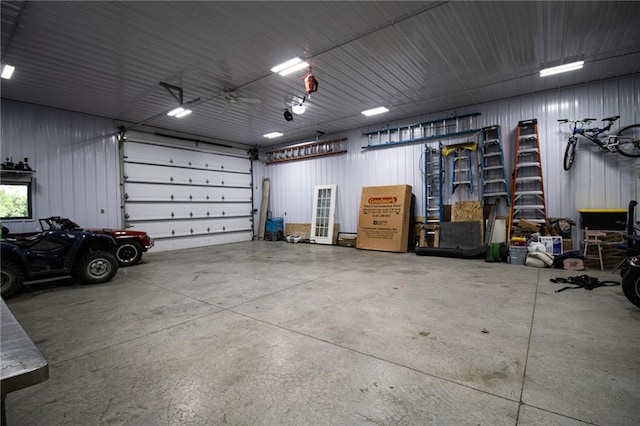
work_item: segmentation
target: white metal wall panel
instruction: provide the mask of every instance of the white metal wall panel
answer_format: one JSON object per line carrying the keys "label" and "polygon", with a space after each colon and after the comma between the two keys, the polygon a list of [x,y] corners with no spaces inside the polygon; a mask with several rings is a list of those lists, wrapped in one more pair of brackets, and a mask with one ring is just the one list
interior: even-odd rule
{"label": "white metal wall panel", "polygon": [[129,132],[123,145],[123,193],[126,226],[145,230],[154,238],[157,250],[170,250],[251,240],[253,236],[252,188],[251,161],[245,152],[226,149],[221,150],[203,143],[154,136],[137,132]]}
{"label": "white metal wall panel", "polygon": [[70,218],[85,227],[119,227],[120,216],[118,190],[119,172],[116,136],[116,126],[113,120],[2,99],[1,116],[2,161],[8,157],[17,163],[27,156],[31,167],[35,170],[33,192],[33,220],[3,221],[12,232],[29,232],[39,230],[38,218],[56,215]]}
{"label": "white metal wall panel", "polygon": [[[348,153],[336,156],[268,165],[261,161],[254,163],[254,179],[260,182],[264,176],[271,179],[270,210],[274,216],[284,216],[287,222],[311,223],[313,186],[335,183],[338,187],[336,220],[342,231],[356,232],[361,190],[364,186],[410,184],[417,199],[417,215],[424,215],[424,183],[420,169],[424,144],[419,144],[367,151],[361,149],[368,143],[361,133],[386,127],[391,128],[465,113],[480,112],[476,127],[500,124],[507,172],[510,177],[513,170],[517,125],[519,121],[534,118],[538,120],[548,212],[548,216],[576,218],[578,208],[627,208],[629,200],[637,197],[639,159],[626,158],[617,154],[600,152],[596,146],[585,140],[579,142],[577,157],[572,169],[566,173],[561,165],[570,128],[557,124],[559,118],[580,119],[590,116],[599,119],[612,115],[620,115],[621,119],[612,127],[612,133],[629,124],[640,123],[640,74],[631,76],[477,105],[472,107],[407,119],[403,122],[385,122],[325,137],[346,137],[348,141]],[[451,195],[451,160],[446,163],[446,180],[444,186],[445,204],[452,204],[460,200],[481,198],[478,179],[473,194],[465,193]],[[443,144],[459,143],[465,138],[442,139]],[[502,204],[498,215],[509,215],[506,206]],[[437,140],[428,144],[437,145]]]}

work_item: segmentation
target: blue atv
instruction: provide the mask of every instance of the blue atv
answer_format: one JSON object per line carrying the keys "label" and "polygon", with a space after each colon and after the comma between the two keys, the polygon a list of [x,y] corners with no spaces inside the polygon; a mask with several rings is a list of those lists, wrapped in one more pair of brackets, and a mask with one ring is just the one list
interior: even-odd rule
{"label": "blue atv", "polygon": [[111,281],[118,269],[118,262],[114,255],[117,245],[115,239],[110,236],[82,230],[64,229],[50,230],[30,235],[17,235],[12,237],[5,228],[3,228],[1,244],[1,297],[7,298],[15,294],[23,284],[33,284],[71,278],[77,278],[89,284]]}

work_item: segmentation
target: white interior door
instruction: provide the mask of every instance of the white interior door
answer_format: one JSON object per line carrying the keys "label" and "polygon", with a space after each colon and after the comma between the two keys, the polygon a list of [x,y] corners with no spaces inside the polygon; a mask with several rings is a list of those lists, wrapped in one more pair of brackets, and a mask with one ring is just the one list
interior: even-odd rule
{"label": "white interior door", "polygon": [[310,238],[311,241],[320,244],[333,244],[334,236],[334,221],[337,185],[321,185],[314,187],[314,198],[312,222]]}

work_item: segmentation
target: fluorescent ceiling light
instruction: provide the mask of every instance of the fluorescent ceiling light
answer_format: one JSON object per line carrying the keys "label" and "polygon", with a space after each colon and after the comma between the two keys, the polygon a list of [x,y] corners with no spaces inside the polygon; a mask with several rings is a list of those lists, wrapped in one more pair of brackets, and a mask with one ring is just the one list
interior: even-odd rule
{"label": "fluorescent ceiling light", "polygon": [[276,72],[284,76],[309,66],[307,62],[302,61],[302,59],[296,57],[296,58],[287,61],[276,66],[270,69],[272,72]]}
{"label": "fluorescent ceiling light", "polygon": [[283,136],[283,134],[279,132],[274,132],[266,134],[262,135],[266,138],[270,138],[269,139],[278,137]]}
{"label": "fluorescent ceiling light", "polygon": [[280,76],[285,76],[297,71],[305,68],[309,66],[310,65],[306,62],[302,62],[300,63],[285,69],[279,72]]}
{"label": "fluorescent ceiling light", "polygon": [[15,67],[11,65],[6,64],[2,69],[1,78],[5,79],[9,79],[11,78],[14,71],[15,71]]}
{"label": "fluorescent ceiling light", "polygon": [[176,118],[180,118],[190,114],[192,113],[192,110],[188,109],[186,109],[176,114],[175,115]]}
{"label": "fluorescent ceiling light", "polygon": [[580,61],[553,67],[544,69],[540,71],[540,77],[543,77],[560,73],[576,70],[583,68],[584,61]]}
{"label": "fluorescent ceiling light", "polygon": [[183,107],[178,107],[166,113],[169,116],[175,116],[176,118],[180,118],[190,114],[192,113],[192,110],[188,109],[184,109]]}
{"label": "fluorescent ceiling light", "polygon": [[293,113],[298,114],[303,114],[306,110],[306,106],[305,106],[301,104],[295,104],[297,105],[293,105],[291,109]]}
{"label": "fluorescent ceiling light", "polygon": [[178,107],[172,110],[167,113],[168,116],[175,116],[180,113],[184,111],[185,111],[185,109],[181,107]]}
{"label": "fluorescent ceiling light", "polygon": [[271,68],[272,73],[273,72],[279,72],[283,70],[293,66],[300,63],[302,61],[301,59],[296,57],[292,59]]}
{"label": "fluorescent ceiling light", "polygon": [[389,111],[387,108],[383,107],[377,107],[379,108],[375,108],[368,110],[362,111],[362,114],[366,116],[369,116],[387,112]]}

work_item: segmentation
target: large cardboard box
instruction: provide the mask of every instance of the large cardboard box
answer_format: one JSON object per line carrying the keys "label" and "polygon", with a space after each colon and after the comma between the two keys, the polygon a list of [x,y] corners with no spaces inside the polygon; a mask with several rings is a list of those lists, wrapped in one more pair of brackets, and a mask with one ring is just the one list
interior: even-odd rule
{"label": "large cardboard box", "polygon": [[398,252],[407,252],[409,229],[412,187],[408,185],[395,185],[392,186],[363,187],[362,192],[356,244],[356,248],[363,249]]}

